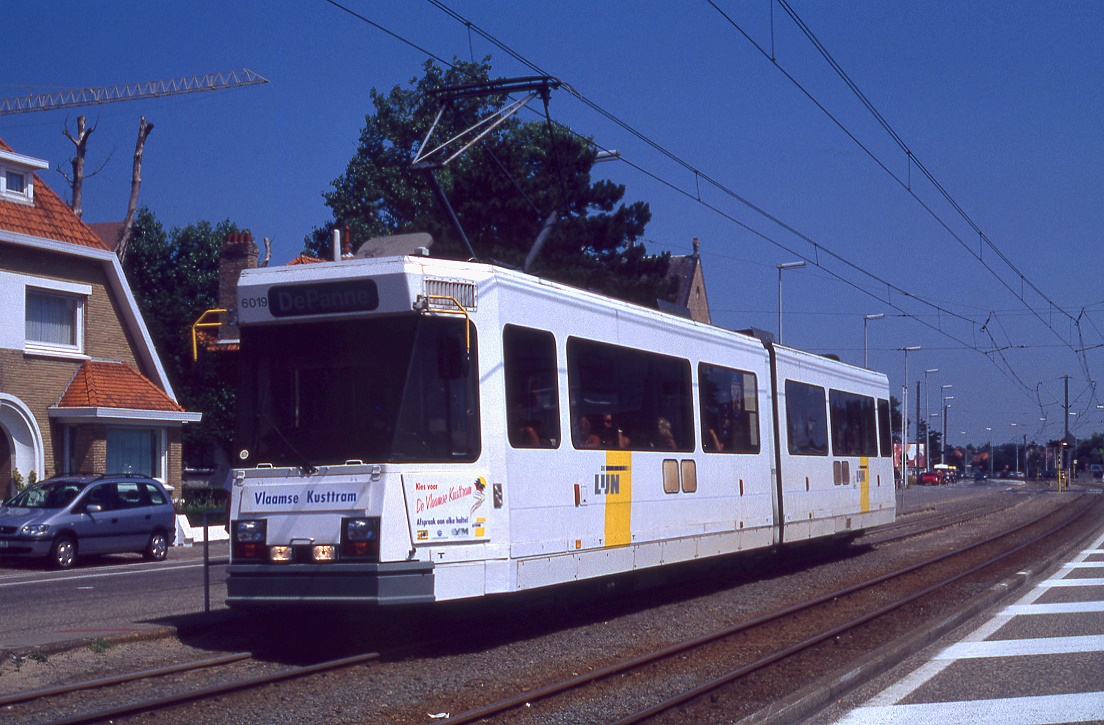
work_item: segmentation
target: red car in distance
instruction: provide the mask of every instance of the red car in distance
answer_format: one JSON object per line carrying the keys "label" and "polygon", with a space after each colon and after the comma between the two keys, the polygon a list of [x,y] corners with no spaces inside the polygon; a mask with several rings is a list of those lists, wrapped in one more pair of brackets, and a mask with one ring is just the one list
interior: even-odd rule
{"label": "red car in distance", "polygon": [[917,484],[930,485],[939,485],[943,483],[943,476],[941,472],[932,470],[934,471],[924,471],[920,473],[917,479]]}

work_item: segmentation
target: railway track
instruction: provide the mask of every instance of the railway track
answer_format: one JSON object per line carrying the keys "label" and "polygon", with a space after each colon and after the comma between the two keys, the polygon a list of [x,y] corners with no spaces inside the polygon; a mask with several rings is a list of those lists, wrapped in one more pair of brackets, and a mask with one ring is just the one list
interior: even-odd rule
{"label": "railway track", "polygon": [[[538,721],[548,714],[546,699],[568,697],[586,687],[585,699],[595,698],[594,683],[661,680],[667,682],[687,679],[685,665],[693,660],[711,662],[747,661],[736,669],[718,673],[714,664],[699,670],[695,686],[667,696],[623,721],[635,722],[654,717],[734,681],[784,661],[816,645],[841,636],[938,589],[930,584],[916,592],[872,608],[871,612],[825,629],[818,624],[820,631],[764,657],[755,657],[754,646],[736,639],[780,641],[787,632],[808,630],[810,621],[823,620],[835,601],[883,586],[883,593],[873,596],[885,600],[884,589],[888,582],[902,580],[951,559],[959,559],[986,546],[1002,548],[1006,556],[1020,549],[1000,543],[1061,513],[1051,512],[1013,530],[838,591],[701,636],[554,683],[520,693],[453,715],[448,722],[472,722],[488,719],[525,720],[539,713]],[[119,687],[136,680],[175,674],[175,667],[105,678],[68,688],[23,693],[0,700],[7,713],[18,716],[21,704],[47,716],[43,718],[12,717],[11,722],[77,723],[113,720],[133,714],[154,712],[186,703],[227,697],[278,682],[376,662],[381,654],[373,652],[304,666],[279,669],[252,676],[218,675],[219,684],[196,684],[173,687],[174,693],[153,697],[134,697],[130,703],[59,716],[60,708],[46,704],[52,699],[63,698],[77,689]],[[916,536],[931,529],[950,526],[1006,508],[983,505],[951,516],[937,515],[910,522],[911,527],[886,527],[900,530],[891,538],[880,538],[877,544]],[[191,668],[238,667],[250,655],[240,653],[193,664]],[[106,698],[114,703],[127,696],[119,692]],[[684,666],[667,673],[672,661]],[[977,564],[969,572],[989,564]],[[654,687],[661,692],[670,688]]]}
{"label": "railway track", "polygon": [[[732,684],[763,673],[824,644],[834,644],[849,633],[936,594],[1055,535],[1085,515],[1093,504],[1102,509],[1102,503],[1079,500],[997,535],[853,585],[750,620],[564,680],[522,692],[448,717],[448,723],[557,721],[562,722],[584,722],[586,718],[573,719],[589,706],[579,700],[651,702],[611,721],[618,725],[650,721],[692,703],[698,703],[698,711],[673,715],[670,722],[710,722],[715,720],[702,712],[714,708],[720,700],[715,695]],[[839,617],[832,612],[839,600],[861,594],[872,603],[856,616]],[[902,593],[890,592],[907,576],[919,580]],[[546,701],[575,694],[577,699],[560,706],[547,706]],[[1041,527],[1045,529],[1009,546],[1009,539],[1025,538],[1025,532]],[[788,642],[763,653],[760,646],[765,642]],[[733,701],[744,698],[746,693],[730,693]],[[702,705],[701,701],[712,694],[714,699]],[[693,679],[693,686],[678,684]],[[760,679],[780,679],[769,674]],[[624,689],[637,690],[630,696]],[[964,564],[947,564],[964,560]]]}
{"label": "railway track", "polygon": [[[374,652],[304,666],[285,668],[255,676],[243,676],[210,684],[230,674],[231,666],[251,659],[250,653],[239,653],[150,670],[128,673],[56,687],[15,694],[0,698],[0,706],[6,714],[5,722],[23,721],[64,725],[112,721],[130,715],[156,712],[176,705],[219,697],[285,681],[376,662],[380,655]],[[219,671],[215,676],[208,675],[201,684],[179,682],[165,688],[173,691],[161,695],[140,697],[123,703],[82,710],[66,715],[57,715],[58,710],[70,709],[74,694],[102,688],[117,688],[100,696],[97,701],[116,701],[127,696],[127,687],[139,682],[162,679],[170,676],[201,669]],[[51,712],[42,719],[37,716]]]}
{"label": "railway track", "polygon": [[900,520],[894,523],[879,527],[856,539],[859,544],[870,545],[887,543],[905,538],[919,535],[1007,510],[1019,505],[1020,501],[1013,500],[985,504],[962,511],[953,511],[925,516],[912,520]]}

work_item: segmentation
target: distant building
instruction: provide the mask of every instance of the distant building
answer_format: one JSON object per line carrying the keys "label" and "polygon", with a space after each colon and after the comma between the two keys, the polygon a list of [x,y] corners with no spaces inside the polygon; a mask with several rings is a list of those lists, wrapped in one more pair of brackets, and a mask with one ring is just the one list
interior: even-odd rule
{"label": "distant building", "polygon": [[674,280],[677,286],[674,303],[689,310],[689,317],[695,321],[711,324],[711,317],[705,288],[704,275],[700,257],[700,243],[698,238],[693,238],[693,253],[688,256],[671,256],[668,277]]}
{"label": "distant building", "polygon": [[202,414],[184,411],[177,401],[115,254],[35,173],[49,167],[46,162],[16,153],[0,140],[0,474],[0,499],[12,494],[15,474],[25,480],[33,473],[39,480],[63,472],[132,472],[148,474],[176,488],[181,482],[181,429],[184,424],[199,421]]}

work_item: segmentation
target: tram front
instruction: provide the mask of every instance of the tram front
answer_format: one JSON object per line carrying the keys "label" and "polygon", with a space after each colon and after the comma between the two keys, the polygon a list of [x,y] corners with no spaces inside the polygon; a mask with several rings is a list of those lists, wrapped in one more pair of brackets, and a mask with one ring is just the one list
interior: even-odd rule
{"label": "tram front", "polygon": [[469,314],[474,305],[474,283],[459,284],[446,295],[426,294],[424,274],[408,258],[325,264],[279,270],[246,271],[239,284],[239,316],[242,381],[238,393],[237,462],[231,493],[231,561],[228,570],[228,604],[332,603],[397,604],[433,602],[441,597],[431,558],[419,554],[416,543],[477,542],[486,537],[486,476],[476,466],[480,455],[477,336]]}

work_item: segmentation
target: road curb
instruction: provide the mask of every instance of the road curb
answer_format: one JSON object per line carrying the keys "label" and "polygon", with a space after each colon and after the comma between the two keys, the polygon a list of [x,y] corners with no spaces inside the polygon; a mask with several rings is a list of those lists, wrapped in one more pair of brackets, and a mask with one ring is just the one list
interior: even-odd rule
{"label": "road curb", "polygon": [[124,632],[112,632],[96,633],[50,642],[7,645],[0,646],[0,658],[23,657],[33,654],[54,655],[89,647],[97,642],[105,642],[113,646],[169,638],[198,633],[223,624],[242,615],[227,609],[205,613],[201,612],[179,615],[174,618],[181,621],[177,624],[152,625],[129,628]]}

